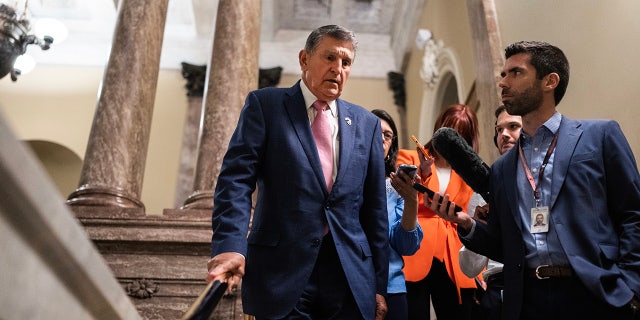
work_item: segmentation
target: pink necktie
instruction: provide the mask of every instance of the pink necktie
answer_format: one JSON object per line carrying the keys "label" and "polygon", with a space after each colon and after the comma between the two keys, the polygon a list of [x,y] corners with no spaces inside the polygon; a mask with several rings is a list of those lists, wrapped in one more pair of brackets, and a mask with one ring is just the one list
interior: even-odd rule
{"label": "pink necktie", "polygon": [[312,105],[317,111],[316,116],[311,127],[315,140],[327,187],[330,192],[333,183],[332,179],[333,163],[332,137],[329,116],[329,112],[325,112],[328,107],[327,103],[323,101],[317,100]]}

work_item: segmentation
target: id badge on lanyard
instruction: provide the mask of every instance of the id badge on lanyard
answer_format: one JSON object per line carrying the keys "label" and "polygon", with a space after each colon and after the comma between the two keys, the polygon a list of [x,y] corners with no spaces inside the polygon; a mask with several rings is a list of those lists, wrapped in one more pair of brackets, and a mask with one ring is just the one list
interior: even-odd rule
{"label": "id badge on lanyard", "polygon": [[[531,208],[530,213],[530,233],[546,233],[549,229],[549,206],[540,206],[540,198],[539,185],[536,185],[533,177],[522,152],[522,149],[519,145],[519,151],[520,159],[524,168],[526,176],[530,183],[533,190],[535,202],[535,207]],[[556,134],[548,149],[539,172],[538,184],[542,181],[545,168],[556,145],[557,141],[558,135]]]}
{"label": "id badge on lanyard", "polygon": [[530,215],[531,215],[530,232],[533,233],[543,233],[548,232],[549,228],[548,224],[549,220],[549,206],[543,206],[541,207],[537,207],[531,208]]}

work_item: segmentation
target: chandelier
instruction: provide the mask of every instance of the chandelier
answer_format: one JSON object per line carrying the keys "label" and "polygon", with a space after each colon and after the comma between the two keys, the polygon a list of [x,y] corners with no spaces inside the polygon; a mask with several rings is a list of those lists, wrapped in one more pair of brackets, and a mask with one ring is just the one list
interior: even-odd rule
{"label": "chandelier", "polygon": [[44,36],[41,40],[34,35],[29,35],[30,27],[29,21],[25,18],[26,6],[25,2],[25,11],[19,18],[15,9],[5,4],[0,4],[0,79],[4,78],[7,74],[10,74],[12,81],[16,81],[21,71],[13,67],[17,58],[25,53],[28,45],[36,44],[43,50],[48,50],[54,38],[50,36]]}

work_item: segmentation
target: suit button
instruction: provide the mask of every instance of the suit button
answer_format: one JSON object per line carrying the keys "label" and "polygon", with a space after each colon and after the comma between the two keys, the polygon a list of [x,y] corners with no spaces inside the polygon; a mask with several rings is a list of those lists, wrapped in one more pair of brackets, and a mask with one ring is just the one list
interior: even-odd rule
{"label": "suit button", "polygon": [[521,264],[517,264],[516,267],[516,268],[519,272],[522,268],[522,265]]}
{"label": "suit button", "polygon": [[321,242],[321,240],[317,238],[315,239],[313,239],[311,243],[312,245],[312,247],[316,247],[320,246]]}

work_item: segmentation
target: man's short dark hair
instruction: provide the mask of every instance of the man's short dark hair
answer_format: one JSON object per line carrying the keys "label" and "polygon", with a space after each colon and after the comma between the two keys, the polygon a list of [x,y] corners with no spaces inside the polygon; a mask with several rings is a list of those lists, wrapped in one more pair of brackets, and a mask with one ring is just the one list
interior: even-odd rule
{"label": "man's short dark hair", "polygon": [[566,91],[568,85],[570,72],[569,63],[563,51],[557,47],[545,42],[539,41],[520,41],[507,46],[505,50],[505,59],[520,53],[527,53],[530,57],[530,62],[536,71],[536,77],[539,81],[545,76],[551,73],[557,73],[559,76],[559,82],[554,92],[554,99],[557,106],[560,103]]}

